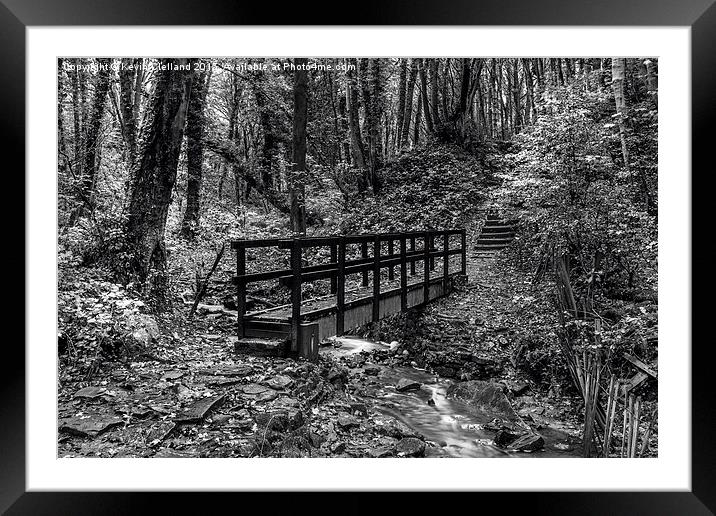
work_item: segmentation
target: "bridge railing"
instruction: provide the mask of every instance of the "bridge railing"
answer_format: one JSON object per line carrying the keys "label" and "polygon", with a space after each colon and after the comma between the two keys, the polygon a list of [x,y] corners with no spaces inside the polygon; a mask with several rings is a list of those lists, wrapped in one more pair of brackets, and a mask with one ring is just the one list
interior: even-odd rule
{"label": "bridge railing", "polygon": [[[302,284],[323,279],[331,279],[331,294],[336,294],[336,335],[344,333],[344,320],[346,285],[346,277],[355,274],[362,274],[361,286],[368,287],[368,275],[372,273],[372,319],[376,322],[379,318],[381,287],[381,270],[388,267],[388,281],[394,280],[396,267],[400,269],[401,310],[407,310],[408,274],[416,275],[416,263],[423,262],[423,281],[424,302],[428,303],[431,272],[435,270],[435,258],[442,258],[443,264],[442,276],[446,287],[450,275],[449,264],[451,256],[459,255],[461,259],[460,273],[466,274],[466,229],[449,229],[390,233],[248,240],[249,239],[232,240],[231,245],[237,254],[237,273],[234,279],[237,289],[238,331],[239,339],[245,336],[247,285],[257,282],[275,280],[291,289],[291,315],[290,319],[292,350],[301,349],[301,316]],[[246,250],[267,247],[290,250],[290,268],[250,273],[246,272]],[[316,265],[303,265],[302,252],[305,248],[328,247],[330,251],[330,262]],[[360,246],[360,258],[350,260],[347,256],[347,247],[356,244]],[[460,244],[451,248],[450,237],[459,236]],[[436,240],[442,240],[441,249],[436,248]],[[387,253],[382,252],[383,243],[387,243]],[[419,249],[415,244],[419,242],[423,244]],[[367,253],[372,247],[372,257]]]}

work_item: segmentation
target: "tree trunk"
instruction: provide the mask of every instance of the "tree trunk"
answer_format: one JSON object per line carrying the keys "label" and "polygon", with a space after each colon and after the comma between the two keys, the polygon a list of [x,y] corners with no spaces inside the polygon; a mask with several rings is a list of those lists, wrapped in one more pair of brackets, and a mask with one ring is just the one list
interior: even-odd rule
{"label": "tree trunk", "polygon": [[82,169],[82,178],[80,188],[80,204],[72,219],[75,223],[79,218],[94,209],[94,194],[97,170],[99,166],[99,140],[101,125],[110,84],[110,66],[111,60],[106,58],[97,59],[98,70],[95,85],[92,106],[92,110],[85,136]]}
{"label": "tree trunk", "polygon": [[182,223],[181,234],[184,238],[190,240],[194,238],[199,220],[200,197],[203,174],[202,170],[204,149],[203,136],[205,124],[205,117],[204,113],[210,77],[208,72],[198,69],[193,77],[191,93],[187,112],[186,129],[187,184],[186,207]]}
{"label": "tree trunk", "polygon": [[420,129],[422,120],[422,104],[418,101],[417,107],[413,135],[413,145],[416,146],[419,144],[420,133]]}
{"label": "tree trunk", "polygon": [[518,61],[514,60],[512,64],[512,88],[513,100],[514,120],[513,125],[514,133],[518,133],[523,125],[522,116],[521,95],[518,68]]}
{"label": "tree trunk", "polygon": [[344,158],[347,164],[350,165],[352,160],[351,159],[350,141],[346,107],[346,95],[340,95],[338,101],[338,107],[341,130],[341,134],[345,135],[341,138]]}
{"label": "tree trunk", "polygon": [[134,163],[136,152],[136,124],[134,104],[134,88],[137,71],[133,66],[137,60],[128,58],[121,59],[121,66],[118,73],[120,92],[121,131],[125,146],[126,152],[126,160],[128,169],[132,169]]}
{"label": "tree trunk", "polygon": [[534,97],[534,90],[533,79],[530,66],[530,59],[522,59],[523,72],[525,80],[526,90],[526,95],[525,118],[526,124],[533,120],[536,120],[536,113]]}
{"label": "tree trunk", "polygon": [[346,73],[346,97],[348,116],[349,135],[351,151],[354,166],[359,170],[359,177],[358,184],[361,191],[365,190],[367,185],[363,184],[363,179],[366,167],[365,152],[360,126],[359,109],[359,95],[356,77],[357,59],[348,59]]}
{"label": "tree trunk", "polygon": [[437,131],[440,125],[440,120],[438,108],[438,61],[435,57],[429,60],[431,100],[431,112],[433,119],[433,126],[435,131]]}
{"label": "tree trunk", "polygon": [[467,103],[470,86],[471,72],[470,59],[463,57],[461,67],[461,73],[460,94],[459,105],[456,118],[462,117],[467,112]]}
{"label": "tree trunk", "polygon": [[[82,178],[82,154],[83,130],[82,126],[83,114],[83,108],[80,96],[80,75],[76,67],[72,73],[72,95],[73,117],[73,154],[75,173],[76,178]],[[74,65],[79,66],[79,60],[75,59]]]}
{"label": "tree trunk", "polygon": [[625,168],[629,169],[629,156],[625,133],[626,101],[624,93],[625,58],[612,58],[612,85],[615,101],[616,111],[618,116],[621,145],[624,164]]}
{"label": "tree trunk", "polygon": [[409,132],[412,115],[414,90],[417,74],[417,60],[413,57],[410,64],[410,71],[406,91],[405,102],[403,126],[401,133],[400,147],[402,147],[406,145],[409,139]]}
{"label": "tree trunk", "polygon": [[[157,296],[161,303],[166,300],[166,258],[164,237],[168,211],[175,182],[192,80],[191,64],[188,59],[160,59],[161,68],[157,73],[157,82],[151,99],[138,147],[138,156],[130,192],[125,229],[129,258],[127,275],[135,278]],[[145,285],[153,269],[156,273],[149,285]]]}
{"label": "tree trunk", "polygon": [[307,93],[308,81],[308,74],[305,68],[308,59],[302,58],[297,58],[293,60],[296,67],[294,74],[293,96],[294,100],[292,144],[292,159],[293,163],[291,179],[289,183],[289,196],[291,227],[294,234],[306,235],[305,199],[304,177],[306,169],[306,129],[308,109],[308,97]]}
{"label": "tree trunk", "polygon": [[400,59],[399,73],[398,92],[396,123],[396,131],[395,146],[396,150],[399,149],[402,141],[402,134],[405,112],[406,83],[407,73],[407,59]]}
{"label": "tree trunk", "polygon": [[428,96],[426,61],[425,59],[421,59],[419,64],[420,84],[422,104],[424,116],[426,123],[427,131],[431,134],[435,133],[434,132],[433,118],[432,120]]}
{"label": "tree trunk", "polygon": [[277,151],[277,141],[271,117],[271,108],[268,104],[268,100],[265,93],[266,83],[265,73],[262,71],[256,71],[252,77],[250,82],[252,87],[258,111],[259,122],[262,129],[264,141],[259,161],[260,165],[260,176],[262,184],[266,190],[272,189],[274,184],[273,175],[274,162]]}
{"label": "tree trunk", "polygon": [[380,123],[381,111],[381,92],[380,59],[365,59],[360,60],[359,75],[363,102],[365,113],[365,128],[367,143],[367,169],[363,182],[366,187],[371,187],[375,194],[378,188],[376,179],[381,153]]}
{"label": "tree trunk", "polygon": [[654,102],[657,103],[658,85],[658,77],[655,68],[654,62],[649,59],[645,59],[644,63],[646,70],[646,75],[647,91],[654,96]]}
{"label": "tree trunk", "polygon": [[[631,169],[630,156],[626,138],[627,110],[626,100],[624,92],[625,72],[626,59],[622,58],[612,58],[612,87],[615,100],[615,104],[619,126],[619,130],[624,166],[628,174],[632,173]],[[638,177],[642,195],[642,199],[648,212],[652,210],[650,190],[643,170],[639,169]]]}

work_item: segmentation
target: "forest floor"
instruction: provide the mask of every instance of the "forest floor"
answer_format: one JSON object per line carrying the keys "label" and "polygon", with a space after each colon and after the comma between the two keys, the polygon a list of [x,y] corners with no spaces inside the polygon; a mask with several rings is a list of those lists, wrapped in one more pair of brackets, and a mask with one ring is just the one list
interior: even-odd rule
{"label": "forest floor", "polygon": [[309,457],[470,456],[526,456],[581,456],[580,400],[554,386],[546,391],[523,376],[518,365],[525,352],[524,327],[550,332],[555,323],[539,305],[547,300],[498,252],[493,257],[468,259],[468,283],[457,286],[456,292],[425,307],[383,322],[381,332],[390,343],[371,343],[358,339],[336,339],[323,346],[319,362],[237,355],[233,348],[235,321],[225,312],[200,314],[189,320],[184,309],[158,320],[162,334],[148,353],[125,360],[103,362],[91,376],[62,357],[58,402],[59,418],[58,457]]}

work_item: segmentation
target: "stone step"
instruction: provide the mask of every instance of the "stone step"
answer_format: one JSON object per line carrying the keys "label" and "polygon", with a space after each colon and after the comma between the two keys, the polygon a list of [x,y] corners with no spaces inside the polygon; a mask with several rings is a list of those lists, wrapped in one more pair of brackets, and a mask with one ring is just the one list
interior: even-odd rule
{"label": "stone step", "polygon": [[504,245],[482,245],[480,246],[476,246],[472,249],[475,251],[501,251],[501,250],[506,248],[508,246]]}
{"label": "stone step", "polygon": [[502,225],[489,225],[483,226],[481,231],[484,233],[489,232],[493,233],[500,232],[509,232],[514,233],[516,228],[514,226]]}
{"label": "stone step", "polygon": [[482,246],[495,246],[506,247],[511,243],[508,241],[479,241],[475,242],[474,247],[475,248]]}
{"label": "stone step", "polygon": [[496,238],[500,238],[512,240],[516,234],[512,232],[484,232],[479,235],[478,238],[488,238],[492,239]]}
{"label": "stone step", "polygon": [[510,242],[515,239],[513,235],[508,235],[492,233],[484,233],[477,237],[476,241],[486,241],[490,242],[499,241]]}
{"label": "stone step", "polygon": [[289,342],[285,340],[253,338],[246,337],[241,339],[235,339],[234,348],[237,353],[242,353],[260,356],[285,357],[288,354]]}
{"label": "stone step", "polygon": [[474,249],[483,248],[491,249],[492,248],[503,248],[508,246],[510,242],[476,242],[474,246],[473,247]]}

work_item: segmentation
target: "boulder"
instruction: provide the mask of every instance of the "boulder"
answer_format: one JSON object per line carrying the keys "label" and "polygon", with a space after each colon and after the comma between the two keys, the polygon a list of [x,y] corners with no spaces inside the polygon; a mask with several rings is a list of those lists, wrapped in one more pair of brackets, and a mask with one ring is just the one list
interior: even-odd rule
{"label": "boulder", "polygon": [[130,333],[127,345],[130,352],[142,351],[158,341],[160,334],[159,328],[157,322],[150,316],[146,314],[133,314],[128,320],[127,325]]}
{"label": "boulder", "polygon": [[399,441],[396,446],[396,451],[399,456],[414,457],[422,457],[425,452],[426,444],[419,439],[411,437],[409,438],[404,438]]}
{"label": "boulder", "polygon": [[530,385],[526,382],[522,382],[516,381],[518,382],[507,382],[507,386],[511,393],[516,396],[520,396],[526,392],[530,389]]}
{"label": "boulder", "polygon": [[501,448],[505,448],[517,439],[519,435],[508,430],[503,429],[503,430],[498,431],[494,438],[494,444]]}
{"label": "boulder", "polygon": [[309,432],[308,434],[308,438],[311,445],[316,448],[319,448],[324,441],[325,443],[325,438],[319,434],[318,434],[314,432]]}
{"label": "boulder", "polygon": [[363,371],[365,375],[371,376],[375,376],[379,374],[381,369],[380,367],[374,364],[369,364],[364,367]]}
{"label": "boulder", "polygon": [[327,380],[337,388],[342,389],[347,382],[348,374],[345,369],[337,368],[332,368],[327,375]]}
{"label": "boulder", "polygon": [[287,376],[283,375],[278,375],[271,378],[266,382],[268,386],[274,389],[278,390],[282,390],[287,388],[293,383],[293,379]]}
{"label": "boulder", "polygon": [[343,430],[348,430],[355,427],[359,426],[359,422],[353,417],[347,414],[343,414],[338,416],[337,423],[339,427]]}
{"label": "boulder", "polygon": [[346,444],[343,442],[335,442],[337,443],[333,443],[330,447],[330,451],[335,454],[340,454],[344,452],[346,448]]}
{"label": "boulder", "polygon": [[369,456],[375,458],[380,458],[389,457],[393,455],[394,451],[392,447],[380,447],[376,448],[371,448],[368,452]]}
{"label": "boulder", "polygon": [[409,379],[405,378],[401,378],[396,385],[396,390],[399,392],[405,392],[415,390],[420,390],[421,383],[414,380]]}
{"label": "boulder", "polygon": [[544,439],[539,435],[535,433],[528,433],[521,436],[509,445],[509,448],[519,451],[531,452],[544,448]]}
{"label": "boulder", "polygon": [[483,415],[487,414],[489,416],[496,417],[510,421],[517,421],[519,418],[503,391],[501,386],[495,383],[476,380],[465,382],[459,382],[452,385],[448,388],[447,395],[459,399],[467,403],[469,407]]}
{"label": "boulder", "polygon": [[397,439],[408,437],[414,437],[418,438],[422,436],[397,419],[390,418],[385,421],[381,419],[376,419],[375,431],[380,434]]}

